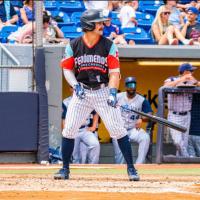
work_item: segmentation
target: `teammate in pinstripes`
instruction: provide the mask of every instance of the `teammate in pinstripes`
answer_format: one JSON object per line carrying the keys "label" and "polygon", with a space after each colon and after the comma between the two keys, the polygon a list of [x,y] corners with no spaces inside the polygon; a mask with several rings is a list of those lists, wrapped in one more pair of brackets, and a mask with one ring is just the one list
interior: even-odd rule
{"label": "teammate in pinstripes", "polygon": [[[174,129],[170,129],[170,133],[174,144],[175,144],[176,148],[176,155],[179,156],[188,157],[189,155],[187,150],[188,144],[188,139],[190,126],[191,116],[192,97],[192,93],[184,93],[182,94],[168,94],[168,120],[181,125],[185,126],[188,130],[184,133],[183,133]],[[179,66],[179,76],[175,77],[170,77],[164,81],[164,86],[169,87],[176,87],[179,85],[183,85],[189,83],[192,85],[198,84],[198,82],[194,77],[192,73],[197,68],[188,63],[184,63]]]}
{"label": "teammate in pinstripes", "polygon": [[[86,164],[84,163],[93,164],[97,164],[99,163],[100,145],[98,139],[97,130],[99,118],[98,114],[94,111],[88,116],[88,117],[84,123],[82,124],[77,133],[75,139],[75,143],[73,153],[73,161],[71,162],[78,164]],[[72,96],[69,97],[63,100],[63,105],[62,103],[63,111],[62,115],[63,123],[63,129],[65,122],[65,118],[67,111],[68,106],[72,98]]]}
{"label": "teammate in pinstripes", "polygon": [[[138,151],[138,156],[136,161],[136,165],[137,164],[145,163],[146,156],[149,148],[150,141],[150,137],[148,133],[144,131],[141,127],[143,121],[147,121],[149,120],[132,112],[125,111],[122,107],[121,112],[121,114],[124,121],[124,126],[128,133],[128,134],[130,141],[138,142],[139,146]],[[135,77],[126,77],[125,82],[126,92],[122,92],[117,94],[117,99],[119,104],[128,109],[132,109],[146,113],[152,114],[152,110],[150,105],[148,101],[141,95],[137,93],[136,92],[136,85],[137,85]],[[115,163],[119,164],[123,164],[124,160],[118,144],[116,139],[113,139],[113,144],[115,156]]]}
{"label": "teammate in pinstripes", "polygon": [[120,68],[117,48],[113,42],[102,36],[103,32],[103,23],[107,18],[106,13],[102,10],[94,10],[93,9],[84,11],[80,19],[82,29],[84,33],[82,37],[72,40],[66,47],[64,59],[60,62],[63,69],[64,75],[67,81],[74,89],[73,97],[68,107],[68,111],[66,117],[66,123],[63,131],[62,148],[63,166],[54,176],[55,179],[69,179],[69,162],[73,151],[75,134],[76,134],[81,125],[92,111],[95,110],[103,121],[112,138],[116,138],[127,163],[127,171],[130,181],[139,181],[139,176],[133,164],[131,147],[123,121],[121,116],[119,107],[116,107],[117,103],[117,93],[120,77]]}

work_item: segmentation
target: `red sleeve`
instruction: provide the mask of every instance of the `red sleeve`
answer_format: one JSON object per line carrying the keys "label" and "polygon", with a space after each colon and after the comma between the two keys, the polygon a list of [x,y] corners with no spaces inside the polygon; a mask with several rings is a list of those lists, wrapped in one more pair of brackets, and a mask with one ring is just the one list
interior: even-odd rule
{"label": "red sleeve", "polygon": [[120,68],[120,66],[119,61],[117,55],[116,57],[112,55],[108,55],[107,60],[109,70],[110,69],[115,69]]}
{"label": "red sleeve", "polygon": [[74,58],[72,57],[69,58],[65,59],[67,58],[63,58],[60,63],[60,66],[65,69],[73,70],[75,63]]}

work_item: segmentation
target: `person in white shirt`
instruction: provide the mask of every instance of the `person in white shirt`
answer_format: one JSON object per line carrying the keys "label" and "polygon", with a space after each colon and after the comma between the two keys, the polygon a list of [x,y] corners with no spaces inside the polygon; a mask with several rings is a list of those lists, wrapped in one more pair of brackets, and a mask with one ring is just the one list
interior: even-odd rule
{"label": "person in white shirt", "polygon": [[125,5],[121,8],[120,13],[119,15],[120,19],[122,25],[121,28],[125,28],[134,27],[137,25],[137,20],[135,18],[136,16],[135,11],[132,6],[132,4],[133,2],[129,0],[130,1],[125,1],[124,4]]}
{"label": "person in white shirt", "polygon": [[97,1],[89,0],[84,0],[84,3],[85,7],[87,10],[92,9],[101,9],[105,10],[104,9],[112,11],[112,1],[107,1],[95,0]]}

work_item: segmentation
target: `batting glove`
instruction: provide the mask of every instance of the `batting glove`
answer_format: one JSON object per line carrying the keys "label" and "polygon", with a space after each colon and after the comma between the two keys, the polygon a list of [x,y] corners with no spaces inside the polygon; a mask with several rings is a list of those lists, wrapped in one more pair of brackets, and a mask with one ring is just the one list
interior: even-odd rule
{"label": "batting glove", "polygon": [[117,103],[117,89],[115,88],[110,88],[110,92],[109,97],[107,101],[108,105],[114,107],[116,107]]}
{"label": "batting glove", "polygon": [[79,84],[81,83],[79,83],[75,85],[74,88],[76,96],[80,99],[84,99],[85,97],[85,93],[84,88]]}

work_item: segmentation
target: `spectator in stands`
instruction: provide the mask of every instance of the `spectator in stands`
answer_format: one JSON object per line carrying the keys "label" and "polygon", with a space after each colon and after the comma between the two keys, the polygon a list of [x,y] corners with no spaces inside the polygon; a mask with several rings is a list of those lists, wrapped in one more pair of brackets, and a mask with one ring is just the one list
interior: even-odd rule
{"label": "spectator in stands", "polygon": [[10,1],[14,8],[17,13],[23,6],[23,1],[25,0],[16,0],[18,1],[14,0],[10,0]]}
{"label": "spectator in stands", "polygon": [[[60,30],[55,22],[51,21],[51,19],[49,15],[48,16],[46,11],[43,11],[43,41],[46,42],[52,43],[67,42],[65,38],[64,40],[64,35],[62,31]],[[35,23],[29,23],[25,25],[20,29],[16,32],[12,34],[9,37],[10,40],[14,40],[19,43],[32,43],[33,38],[33,33],[35,29]]]}
{"label": "spectator in stands", "polygon": [[15,10],[14,9],[14,8],[10,2],[11,1],[0,0],[0,30],[1,30],[3,26],[11,25],[16,23],[18,21],[18,17]]}
{"label": "spectator in stands", "polygon": [[188,39],[192,39],[194,40],[194,44],[199,45],[200,45],[200,24],[197,20],[199,13],[198,9],[195,7],[191,7],[187,9],[187,19],[188,21],[184,26],[181,32],[183,36],[184,37]]}
{"label": "spectator in stands", "polygon": [[183,10],[184,11],[185,11],[190,7],[196,7],[199,11],[200,5],[200,1],[198,0],[194,0],[190,1],[190,2],[186,4],[182,4],[178,3],[177,6],[177,8],[179,8]]}
{"label": "spectator in stands", "polygon": [[112,24],[111,21],[111,13],[110,11],[108,17],[107,21],[104,22],[103,36],[104,36],[112,40],[116,44],[120,44],[124,45],[127,44],[126,40],[124,39],[124,35],[121,29],[117,26]]}
{"label": "spectator in stands", "polygon": [[166,44],[174,45],[178,45],[179,41],[180,40],[183,44],[188,45],[188,44],[191,45],[193,44],[193,40],[189,40],[185,39],[179,30],[172,25],[169,24],[169,16],[171,13],[170,9],[167,6],[163,5],[158,10],[155,18],[151,28],[152,35],[156,42],[160,45],[168,45]]}
{"label": "spectator in stands", "polygon": [[123,5],[123,1],[112,1],[112,11],[117,11],[118,13],[121,9]]}
{"label": "spectator in stands", "polygon": [[110,11],[111,11],[113,10],[112,1],[103,1],[99,0],[99,1],[88,0],[84,0],[84,4],[86,9],[104,9],[102,10],[106,9]]}
{"label": "spectator in stands", "polygon": [[30,22],[34,21],[35,19],[34,3],[33,0],[25,0],[24,3],[23,9],[22,7],[20,10],[20,25],[24,25],[29,23]]}
{"label": "spectator in stands", "polygon": [[135,11],[132,6],[133,4],[133,2],[129,0],[125,1],[124,2],[124,6],[121,8],[120,13],[119,15],[122,26],[120,27],[124,28],[128,28],[137,26],[137,20],[135,19],[136,17]]}
{"label": "spectator in stands", "polygon": [[180,30],[183,27],[184,23],[184,18],[182,14],[181,16],[181,11],[177,8],[177,4],[178,0],[164,0],[164,2],[166,6],[170,11],[169,22],[169,24],[174,26]]}
{"label": "spectator in stands", "polygon": [[133,0],[133,4],[132,5],[134,10],[136,11],[138,9],[139,5],[139,1],[137,0]]}

